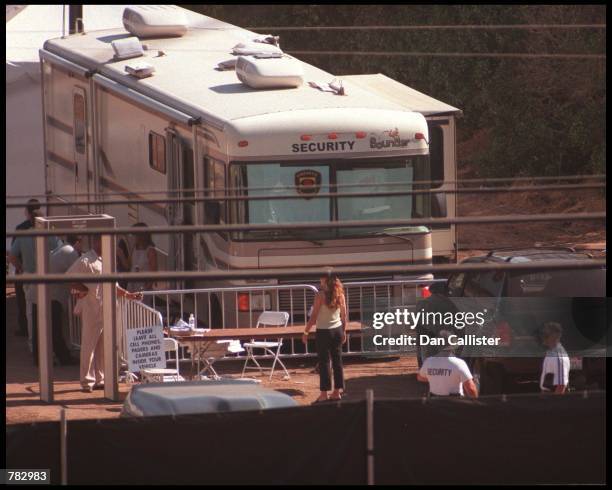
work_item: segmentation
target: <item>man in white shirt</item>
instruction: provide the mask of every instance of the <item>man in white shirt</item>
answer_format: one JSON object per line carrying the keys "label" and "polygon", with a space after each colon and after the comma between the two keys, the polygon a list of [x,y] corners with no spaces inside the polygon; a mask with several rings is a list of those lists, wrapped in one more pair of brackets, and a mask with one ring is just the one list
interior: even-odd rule
{"label": "man in white shirt", "polygon": [[425,359],[417,376],[417,380],[429,383],[430,396],[466,396],[472,398],[478,398],[478,392],[471,373],[465,361],[455,356],[453,349],[448,343],[449,332],[444,330],[439,333],[439,337],[444,340],[444,344],[438,354],[429,357]]}
{"label": "man in white shirt", "polygon": [[542,342],[548,348],[543,363],[540,384],[541,391],[550,392],[557,394],[565,394],[569,382],[570,360],[566,351],[560,342],[562,332],[562,328],[560,324],[555,322],[549,322],[544,324],[542,335]]}
{"label": "man in white shirt", "polygon": [[[75,364],[79,362],[70,355],[70,351],[64,339],[64,324],[67,318],[69,295],[69,288],[67,284],[53,284],[49,286],[49,291],[51,302],[51,308],[53,343],[53,350],[58,360],[61,365],[70,365]],[[49,260],[49,272],[53,274],[64,274],[70,267],[79,257],[81,253],[81,238],[75,235],[69,235],[66,242],[59,246],[51,252]]]}
{"label": "man in white shirt", "polygon": [[[75,314],[81,315],[81,336],[80,377],[81,385],[84,392],[91,392],[95,389],[102,389],[104,381],[104,345],[102,336],[103,328],[103,320],[102,309],[103,299],[102,295],[103,283],[71,283],[72,289],[77,292],[78,299],[75,308]],[[80,257],[68,270],[67,274],[81,274],[102,275],[101,238],[95,235],[92,239],[92,249]],[[116,291],[118,296],[124,296],[131,300],[139,300],[143,297],[142,293],[131,293],[117,285]]]}

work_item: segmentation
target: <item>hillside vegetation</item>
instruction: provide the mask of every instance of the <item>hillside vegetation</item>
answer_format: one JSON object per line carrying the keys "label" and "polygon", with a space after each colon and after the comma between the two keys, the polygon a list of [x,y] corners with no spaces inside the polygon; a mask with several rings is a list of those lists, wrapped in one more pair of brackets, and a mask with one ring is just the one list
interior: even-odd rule
{"label": "hillside vegetation", "polygon": [[[459,163],[473,176],[561,175],[605,172],[605,58],[572,59],[410,56],[366,56],[298,55],[301,59],[337,75],[372,73],[382,73],[414,88],[462,109],[465,113],[459,124]],[[574,24],[605,24],[606,7],[602,5],[509,5],[505,6],[391,5],[204,5],[185,7],[243,27],[313,26]],[[289,53],[293,50],[440,53],[605,54],[605,29],[535,29],[482,29],[295,31],[254,30],[261,33],[280,34],[282,48]]]}

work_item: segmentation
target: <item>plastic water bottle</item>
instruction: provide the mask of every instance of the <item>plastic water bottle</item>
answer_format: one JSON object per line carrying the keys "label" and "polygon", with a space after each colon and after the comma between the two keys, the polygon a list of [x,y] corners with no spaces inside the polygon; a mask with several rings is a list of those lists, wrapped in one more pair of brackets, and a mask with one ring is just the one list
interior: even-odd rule
{"label": "plastic water bottle", "polygon": [[189,318],[189,327],[192,332],[196,331],[195,330],[195,317],[193,313],[192,313]]}

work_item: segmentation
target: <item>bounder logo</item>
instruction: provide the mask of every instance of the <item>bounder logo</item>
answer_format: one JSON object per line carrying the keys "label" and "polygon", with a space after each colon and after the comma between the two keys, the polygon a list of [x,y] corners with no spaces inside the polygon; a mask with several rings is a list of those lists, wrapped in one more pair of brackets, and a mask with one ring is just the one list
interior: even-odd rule
{"label": "bounder logo", "polygon": [[410,143],[411,139],[402,139],[400,136],[399,131],[396,127],[394,130],[384,131],[391,139],[380,139],[380,140],[375,137],[370,137],[370,149],[378,149],[398,147],[406,147]]}

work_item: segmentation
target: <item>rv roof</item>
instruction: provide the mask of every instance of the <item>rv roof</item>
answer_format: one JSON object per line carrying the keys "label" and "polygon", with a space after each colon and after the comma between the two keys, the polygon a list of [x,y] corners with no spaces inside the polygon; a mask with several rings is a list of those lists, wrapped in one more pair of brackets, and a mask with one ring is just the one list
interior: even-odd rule
{"label": "rv roof", "polygon": [[363,88],[395,102],[412,111],[419,112],[426,116],[443,115],[454,115],[459,116],[463,114],[461,110],[431,97],[386,76],[380,73],[378,74],[369,74],[344,76],[342,80],[347,80]]}
{"label": "rv roof", "polygon": [[[141,41],[148,47],[144,56],[133,61],[145,61],[155,67],[155,76],[138,80],[126,74],[124,68],[131,60],[114,61],[111,41],[132,36],[122,29],[95,31],[50,40],[45,43],[45,49],[75,63],[99,73],[121,84],[195,117],[200,116],[222,123],[237,119],[272,113],[309,109],[348,108],[380,109],[406,111],[406,106],[375,94],[350,82],[344,83],[348,95],[341,96],[309,87],[307,81],[330,82],[334,76],[304,62],[304,86],[288,89],[254,90],[242,84],[234,71],[220,71],[214,70],[218,63],[233,58],[231,50],[237,43],[252,39],[257,35],[244,29],[189,11],[185,11],[189,21],[189,31],[184,37],[147,39]],[[160,49],[165,55],[157,56]]]}

